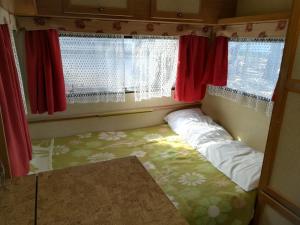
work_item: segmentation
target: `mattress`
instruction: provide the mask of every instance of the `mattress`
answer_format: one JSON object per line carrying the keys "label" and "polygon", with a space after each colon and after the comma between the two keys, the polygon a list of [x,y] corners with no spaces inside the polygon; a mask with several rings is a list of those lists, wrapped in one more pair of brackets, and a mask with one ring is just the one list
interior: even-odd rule
{"label": "mattress", "polygon": [[47,170],[57,169],[108,160],[128,156],[137,156],[147,170],[162,189],[174,205],[182,214],[191,225],[213,225],[217,224],[230,225],[248,225],[253,215],[256,191],[246,192],[244,191],[209,163],[199,152],[188,145],[165,124],[158,126],[125,131],[84,133],[79,135],[40,140],[33,140],[33,159],[31,163],[31,173],[35,173]]}

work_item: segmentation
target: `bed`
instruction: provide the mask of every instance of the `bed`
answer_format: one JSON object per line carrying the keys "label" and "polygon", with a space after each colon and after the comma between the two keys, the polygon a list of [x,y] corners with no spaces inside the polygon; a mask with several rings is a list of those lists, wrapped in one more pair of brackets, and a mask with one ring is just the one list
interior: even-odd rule
{"label": "bed", "polygon": [[245,192],[238,186],[214,167],[197,151],[187,144],[165,124],[157,126],[126,131],[85,133],[78,135],[40,140],[33,140],[33,158],[31,166],[31,173],[35,173],[46,170],[57,169],[101,161],[133,155],[137,156],[174,205],[178,209],[191,225],[213,225],[217,224],[230,225],[248,225],[253,215],[256,191]]}

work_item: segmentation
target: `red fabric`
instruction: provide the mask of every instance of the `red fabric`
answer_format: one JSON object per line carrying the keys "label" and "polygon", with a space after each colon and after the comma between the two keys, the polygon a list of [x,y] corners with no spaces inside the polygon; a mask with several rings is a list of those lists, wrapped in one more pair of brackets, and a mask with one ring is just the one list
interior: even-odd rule
{"label": "red fabric", "polygon": [[208,47],[209,45],[208,38],[199,36],[191,35],[186,36],[181,36],[179,42],[179,48],[178,63],[176,85],[175,90],[175,94],[174,98],[178,101],[191,102],[195,102],[203,99],[205,95],[206,89],[206,85],[201,83],[204,77],[207,55]]}
{"label": "red fabric", "polygon": [[58,111],[64,111],[66,107],[65,85],[64,82],[61,55],[58,34],[56,30],[44,30],[40,31],[27,31],[25,35],[26,54],[27,64],[27,78],[29,97],[32,114],[48,112],[48,115]]}
{"label": "red fabric", "polygon": [[227,85],[228,65],[228,37],[218,36],[213,42],[208,56],[208,60],[206,68],[205,77],[202,82],[204,83],[202,84],[208,84],[216,86],[225,86]]}
{"label": "red fabric", "polygon": [[29,170],[29,161],[31,160],[32,154],[31,143],[26,119],[24,109],[18,76],[16,69],[10,37],[8,27],[7,25],[0,25],[0,96],[1,112],[2,114],[5,134],[11,170],[12,176],[23,176],[27,174]]}

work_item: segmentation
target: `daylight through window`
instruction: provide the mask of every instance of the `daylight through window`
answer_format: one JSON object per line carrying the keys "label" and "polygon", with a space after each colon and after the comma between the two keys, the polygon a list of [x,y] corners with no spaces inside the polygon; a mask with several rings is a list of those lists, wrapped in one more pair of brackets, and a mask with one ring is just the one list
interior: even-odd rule
{"label": "daylight through window", "polygon": [[178,49],[178,40],[175,38],[155,37],[139,37],[125,38],[121,35],[97,36],[95,35],[89,36],[62,34],[60,38],[61,51],[65,82],[68,101],[72,103],[99,102],[107,102],[112,101],[114,102],[125,101],[125,91],[134,91],[136,100],[148,99],[154,97],[171,96],[171,90],[176,78],[176,72]]}

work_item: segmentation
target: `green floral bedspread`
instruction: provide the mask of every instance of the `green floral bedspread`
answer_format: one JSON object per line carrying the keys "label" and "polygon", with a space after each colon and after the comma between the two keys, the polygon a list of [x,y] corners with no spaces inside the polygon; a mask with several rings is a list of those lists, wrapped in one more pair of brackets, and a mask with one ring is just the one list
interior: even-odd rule
{"label": "green floral bedspread", "polygon": [[141,162],[174,204],[191,225],[213,225],[217,224],[230,225],[247,225],[252,218],[256,192],[245,192],[215,168],[199,153],[194,149],[182,141],[180,137],[172,132],[168,125],[160,125],[160,126],[117,132],[96,132],[60,138],[55,138],[51,140],[33,140],[33,158],[31,166],[31,172],[34,173],[45,170],[57,169],[66,167],[79,165],[133,155],[137,156]]}

